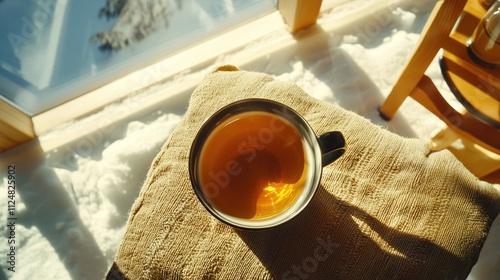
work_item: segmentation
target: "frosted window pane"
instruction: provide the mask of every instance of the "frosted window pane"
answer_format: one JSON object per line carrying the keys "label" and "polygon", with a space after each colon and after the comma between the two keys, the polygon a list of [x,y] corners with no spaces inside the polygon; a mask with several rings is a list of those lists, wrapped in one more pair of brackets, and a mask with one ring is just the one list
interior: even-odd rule
{"label": "frosted window pane", "polygon": [[86,1],[72,0],[0,0],[0,96],[7,100],[30,115],[34,115],[56,106],[129,72],[139,65],[143,65],[157,58],[235,25],[254,18],[276,9],[276,0],[90,0]]}

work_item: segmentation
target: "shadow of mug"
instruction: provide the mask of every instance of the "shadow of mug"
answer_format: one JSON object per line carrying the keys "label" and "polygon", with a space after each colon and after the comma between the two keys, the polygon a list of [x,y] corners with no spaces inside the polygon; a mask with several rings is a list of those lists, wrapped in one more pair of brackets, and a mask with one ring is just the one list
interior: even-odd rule
{"label": "shadow of mug", "polygon": [[[273,279],[411,279],[421,271],[422,279],[430,279],[426,273],[432,273],[432,279],[449,279],[449,272],[464,271],[463,266],[459,258],[425,238],[401,232],[386,225],[360,208],[338,199],[331,195],[324,187],[320,186],[314,198],[306,209],[290,222],[264,231],[234,230],[266,268]],[[469,272],[467,270],[455,279],[465,279]],[[426,261],[432,256],[432,269],[428,269],[429,265]]]}

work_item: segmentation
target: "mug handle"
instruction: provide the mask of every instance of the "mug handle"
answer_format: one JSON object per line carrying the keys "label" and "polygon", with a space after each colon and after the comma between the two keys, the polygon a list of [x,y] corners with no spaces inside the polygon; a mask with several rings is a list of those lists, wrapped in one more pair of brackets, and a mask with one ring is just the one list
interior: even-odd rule
{"label": "mug handle", "polygon": [[322,155],[322,167],[326,166],[330,164],[339,158],[344,154],[346,147],[346,143],[344,137],[341,132],[337,131],[333,131],[322,134],[316,138],[319,144]]}

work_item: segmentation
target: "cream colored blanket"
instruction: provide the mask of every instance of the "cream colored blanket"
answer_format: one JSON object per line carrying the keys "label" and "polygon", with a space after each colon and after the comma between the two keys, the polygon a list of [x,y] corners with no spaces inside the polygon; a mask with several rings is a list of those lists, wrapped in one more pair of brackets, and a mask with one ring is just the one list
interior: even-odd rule
{"label": "cream colored blanket", "polygon": [[[465,278],[477,258],[492,221],[499,211],[500,193],[490,185],[474,178],[449,151],[430,152],[426,143],[420,140],[403,138],[374,125],[360,116],[333,105],[319,101],[311,97],[295,84],[278,81],[265,74],[241,71],[231,66],[224,66],[208,75],[194,92],[185,116],[154,161],[139,196],[131,210],[125,235],[106,279],[454,279]],[[343,133],[349,147],[341,159],[324,168],[321,184],[312,202],[297,218],[277,228],[264,231],[247,231],[235,230],[212,217],[199,202],[191,188],[188,171],[188,157],[191,144],[203,121],[217,110],[233,101],[254,97],[271,99],[285,104],[299,112],[311,125],[317,134],[338,129]]]}

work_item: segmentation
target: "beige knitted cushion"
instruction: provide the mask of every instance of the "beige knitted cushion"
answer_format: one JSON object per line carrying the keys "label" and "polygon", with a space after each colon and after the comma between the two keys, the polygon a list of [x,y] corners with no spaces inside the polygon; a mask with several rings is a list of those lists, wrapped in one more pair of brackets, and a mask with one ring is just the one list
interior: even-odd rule
{"label": "beige knitted cushion", "polygon": [[[154,161],[139,196],[131,211],[126,231],[112,267],[107,275],[108,279],[268,279],[460,279],[466,277],[477,258],[492,221],[499,211],[499,191],[471,175],[448,151],[430,152],[426,143],[416,139],[406,139],[378,127],[358,115],[333,105],[312,98],[294,84],[275,80],[266,74],[241,71],[231,66],[224,66],[207,76],[194,92],[185,116]],[[191,144],[203,121],[217,110],[230,102],[251,97],[267,98],[286,104],[300,113],[318,134],[339,129],[344,135],[349,146],[343,157],[325,168],[319,189],[310,205],[295,219],[277,228],[263,231],[246,231],[236,230],[218,221],[209,214],[198,200],[191,187],[188,171],[188,156]]]}

